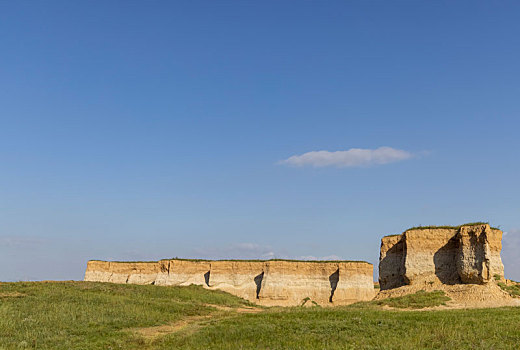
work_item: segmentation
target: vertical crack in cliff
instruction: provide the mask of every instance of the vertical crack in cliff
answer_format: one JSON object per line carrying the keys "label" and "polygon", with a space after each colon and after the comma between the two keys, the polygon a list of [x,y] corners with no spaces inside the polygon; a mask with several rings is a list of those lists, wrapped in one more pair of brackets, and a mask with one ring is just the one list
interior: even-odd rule
{"label": "vertical crack in cliff", "polygon": [[333,297],[339,281],[339,267],[336,271],[329,276],[329,280],[331,289],[330,297],[329,298],[329,302],[332,303],[333,301]]}
{"label": "vertical crack in cliff", "polygon": [[253,278],[256,285],[256,299],[259,299],[259,295],[261,290],[262,282],[262,281],[264,277],[264,272],[262,271],[263,272]]}
{"label": "vertical crack in cliff", "polygon": [[207,271],[204,275],[205,284],[209,287],[210,287],[210,283],[209,285],[210,279],[210,271]]}

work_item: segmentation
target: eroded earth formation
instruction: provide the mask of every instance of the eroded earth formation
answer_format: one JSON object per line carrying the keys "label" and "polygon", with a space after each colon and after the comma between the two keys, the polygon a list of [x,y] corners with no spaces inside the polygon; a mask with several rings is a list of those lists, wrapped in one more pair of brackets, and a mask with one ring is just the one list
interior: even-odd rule
{"label": "eroded earth formation", "polygon": [[509,282],[504,279],[504,268],[500,255],[502,244],[502,231],[483,223],[462,225],[458,227],[421,227],[409,229],[400,235],[389,236],[382,238],[381,244],[379,268],[379,279],[381,291],[377,294],[376,299],[401,296],[422,290],[426,291],[443,290],[452,299],[451,307],[488,307],[518,305],[519,299],[514,299],[497,285]]}
{"label": "eroded earth formation", "polygon": [[446,285],[465,284],[483,284],[496,280],[502,280],[504,275],[504,268],[500,257],[502,234],[502,230],[491,228],[487,223],[478,225],[470,225],[453,228],[435,228],[421,227],[408,230],[400,235],[383,237],[381,244],[379,271],[380,290],[390,289],[406,285],[441,283]]}
{"label": "eroded earth formation", "polygon": [[365,262],[322,262],[279,260],[257,261],[240,261],[236,260],[222,261],[192,260],[173,259],[154,262],[110,262],[93,260],[88,262],[84,281],[90,281],[171,286],[201,285],[205,288],[222,290],[261,305],[272,306],[292,306],[305,304],[334,305],[344,305],[359,301],[371,300],[375,295],[373,284],[373,265]]}
{"label": "eroded earth formation", "polygon": [[[419,227],[410,229],[401,234],[382,238],[379,265],[380,292],[375,296],[373,281],[373,267],[371,263],[340,261],[329,262],[284,260],[250,261],[230,260],[222,261],[173,259],[154,262],[112,262],[92,260],[88,262],[84,280],[90,281],[171,286],[201,285],[205,288],[222,290],[261,305],[271,306],[320,305],[345,305],[360,301],[400,296],[421,291],[443,290],[453,301],[452,307],[471,307],[511,305],[512,297],[498,286],[510,282],[504,279],[504,269],[500,255],[502,244],[502,231],[482,222],[454,227]],[[518,304],[520,300],[515,299],[514,303]]]}

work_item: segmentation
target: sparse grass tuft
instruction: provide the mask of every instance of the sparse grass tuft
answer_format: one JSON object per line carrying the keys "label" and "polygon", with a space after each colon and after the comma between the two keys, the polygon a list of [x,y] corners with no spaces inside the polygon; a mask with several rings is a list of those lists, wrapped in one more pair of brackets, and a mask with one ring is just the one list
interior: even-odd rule
{"label": "sparse grass tuft", "polygon": [[322,307],[315,301],[310,299],[312,298],[308,297],[305,297],[307,298],[304,298],[299,306],[301,307],[308,306],[307,303],[311,303],[313,307]]}
{"label": "sparse grass tuft", "polygon": [[[460,225],[456,226],[442,225],[436,226],[438,225],[430,225],[422,226],[422,225],[409,228],[403,232],[407,232],[413,230],[417,230],[438,229],[446,229],[457,230],[464,226],[473,226],[489,224],[489,222],[469,222],[471,223],[467,223]],[[403,234],[391,234],[390,235],[386,235],[382,238],[401,236]],[[493,229],[498,230],[501,228],[495,227],[490,227]]]}
{"label": "sparse grass tuft", "polygon": [[374,304],[382,306],[388,306],[396,308],[408,308],[419,309],[429,307],[433,307],[443,305],[451,299],[445,295],[444,291],[440,291],[426,292],[422,290],[414,294],[406,295],[401,297],[389,298],[381,300],[375,301]]}
{"label": "sparse grass tuft", "polygon": [[[455,226],[437,226],[433,225],[423,226],[418,226],[407,229],[405,232],[412,230],[434,229],[453,229],[457,230],[464,226],[473,226],[489,224],[489,222],[469,222],[471,223],[466,223],[461,225]],[[490,227],[493,229],[498,229],[500,228],[494,227]]]}
{"label": "sparse grass tuft", "polygon": [[[180,258],[174,257],[176,258],[164,259],[160,260],[175,260],[197,262],[213,262],[217,261],[228,262],[268,262],[273,261],[296,262],[321,263],[364,263],[372,265],[373,264],[366,261],[354,260],[315,260],[281,259],[275,258],[266,260],[256,259],[219,259],[215,260],[205,259],[200,259]],[[159,261],[109,261],[112,263],[156,263]],[[93,259],[88,261],[94,261],[105,262],[107,261]]]}
{"label": "sparse grass tuft", "polygon": [[383,238],[387,238],[392,237],[402,236],[402,234],[391,234],[383,236]]}
{"label": "sparse grass tuft", "polygon": [[500,282],[499,281],[498,285],[501,289],[507,292],[513,297],[520,297],[520,286],[515,284],[516,285],[511,285],[509,286],[504,283]]}
{"label": "sparse grass tuft", "polygon": [[348,260],[309,260],[287,259],[281,259],[275,258],[266,260],[256,259],[227,259],[213,260],[197,259],[193,259],[175,258],[175,260],[194,261],[205,261],[210,262],[214,261],[245,262],[274,262],[278,261],[287,262],[296,262],[319,263],[366,263],[372,265],[372,264],[366,261]]}

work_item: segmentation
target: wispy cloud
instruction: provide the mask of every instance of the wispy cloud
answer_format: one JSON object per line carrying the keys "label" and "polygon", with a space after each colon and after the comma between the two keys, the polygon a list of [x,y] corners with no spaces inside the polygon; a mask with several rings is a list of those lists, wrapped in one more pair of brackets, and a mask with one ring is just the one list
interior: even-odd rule
{"label": "wispy cloud", "polygon": [[195,257],[217,259],[271,259],[279,256],[276,254],[270,246],[266,246],[253,243],[237,243],[226,246],[201,248],[193,250]]}
{"label": "wispy cloud", "polygon": [[502,259],[504,264],[506,277],[520,282],[520,270],[516,267],[520,266],[520,229],[514,229],[504,233],[503,240]]}
{"label": "wispy cloud", "polygon": [[345,260],[340,257],[336,255],[332,255],[320,257],[309,255],[307,256],[302,256],[295,258],[298,260],[311,260],[316,261],[323,260],[327,261],[336,260]]}
{"label": "wispy cloud", "polygon": [[276,258],[283,259],[308,260],[343,260],[342,258],[336,255],[321,256],[307,255],[297,256],[291,255],[281,251],[275,250],[270,246],[253,243],[239,243],[226,246],[219,246],[207,247],[193,250],[194,258],[225,259],[256,259],[267,260]]}
{"label": "wispy cloud", "polygon": [[299,155],[295,155],[279,162],[281,164],[302,167],[302,166],[325,167],[329,166],[342,167],[359,167],[392,163],[412,158],[414,155],[410,152],[389,147],[380,147],[376,149],[368,149],[354,148],[344,151],[312,151]]}
{"label": "wispy cloud", "polygon": [[44,239],[38,237],[8,236],[0,236],[0,247],[12,248],[17,247],[27,247],[38,246],[47,243]]}

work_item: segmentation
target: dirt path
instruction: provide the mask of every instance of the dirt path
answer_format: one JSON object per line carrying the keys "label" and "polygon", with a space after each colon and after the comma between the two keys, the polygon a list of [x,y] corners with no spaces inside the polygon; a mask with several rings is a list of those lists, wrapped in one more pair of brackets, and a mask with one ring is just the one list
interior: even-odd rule
{"label": "dirt path", "polygon": [[393,307],[386,305],[380,306],[380,310],[395,311],[401,311],[405,312],[410,311],[433,311],[448,310],[471,309],[486,309],[490,308],[511,307],[520,307],[520,299],[513,299],[513,300],[506,301],[474,302],[458,302],[451,300],[447,301],[445,305],[433,306],[434,307],[412,308],[403,308]]}
{"label": "dirt path", "polygon": [[234,308],[225,306],[210,304],[203,304],[206,306],[215,308],[218,310],[231,312],[235,312],[239,314],[246,313],[256,313],[264,311],[265,310],[257,307],[249,307],[243,306],[245,307]]}
{"label": "dirt path", "polygon": [[188,331],[193,332],[206,324],[210,321],[223,319],[233,317],[239,314],[250,313],[258,313],[264,311],[263,309],[255,307],[242,307],[234,308],[225,306],[209,304],[205,304],[205,306],[215,308],[216,310],[207,315],[197,316],[189,316],[175,322],[168,324],[157,326],[133,329],[132,331],[147,340],[152,341],[158,337],[183,331]]}
{"label": "dirt path", "polygon": [[5,293],[0,293],[0,300],[3,299],[14,298],[18,298],[25,297],[26,295],[26,294],[18,292],[3,292]]}

